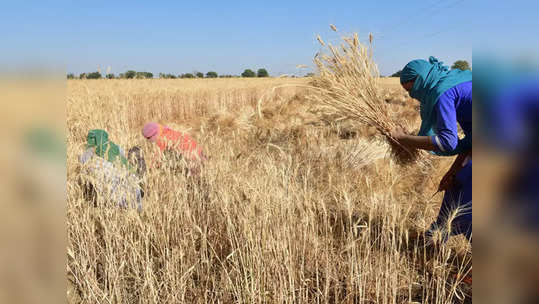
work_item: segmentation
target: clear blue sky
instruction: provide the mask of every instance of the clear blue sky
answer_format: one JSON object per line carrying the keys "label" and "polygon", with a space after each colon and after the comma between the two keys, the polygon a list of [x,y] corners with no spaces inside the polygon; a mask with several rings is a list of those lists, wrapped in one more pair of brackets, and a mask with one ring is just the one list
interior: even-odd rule
{"label": "clear blue sky", "polygon": [[[297,73],[296,64],[312,64],[312,57],[321,49],[315,38],[318,33],[327,41],[338,41],[337,37],[329,28],[329,24],[334,24],[344,33],[358,32],[365,39],[370,31],[374,34],[376,60],[383,75],[391,74],[413,59],[433,55],[448,64],[460,59],[471,61],[474,39],[481,35],[481,28],[473,25],[483,21],[483,29],[491,22],[502,23],[506,7],[493,8],[486,22],[474,15],[482,6],[491,2],[480,3],[466,0],[382,1],[252,1],[98,1],[58,2],[46,5],[45,1],[22,4],[14,1],[1,4],[0,25],[2,32],[1,62],[11,64],[53,64],[61,66],[68,72],[77,73],[95,71],[99,67],[104,72],[109,65],[116,74],[128,69],[179,74],[196,70],[204,72],[213,70],[221,74],[239,74],[246,68],[266,67],[272,76],[287,73]],[[534,13],[538,5],[532,4]]]}

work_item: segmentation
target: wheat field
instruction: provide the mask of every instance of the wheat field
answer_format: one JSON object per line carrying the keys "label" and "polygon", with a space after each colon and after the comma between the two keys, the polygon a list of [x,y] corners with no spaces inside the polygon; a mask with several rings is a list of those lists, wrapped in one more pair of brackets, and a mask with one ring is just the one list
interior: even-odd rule
{"label": "wheat field", "polygon": [[[67,85],[67,224],[68,242],[67,255],[68,301],[72,303],[462,303],[471,301],[471,288],[461,280],[471,268],[471,247],[462,237],[453,238],[445,245],[427,249],[420,236],[435,218],[441,201],[441,195],[432,196],[452,159],[429,156],[430,168],[400,167],[389,157],[387,144],[370,128],[349,120],[335,122],[316,114],[308,100],[307,78],[231,79],[68,80]],[[149,156],[154,148],[140,134],[143,124],[154,120],[190,134],[201,144],[209,158],[198,178],[187,177],[167,167],[149,170],[144,178],[145,194],[142,212],[120,209],[103,204],[96,207],[85,200],[80,182],[81,168],[77,157],[83,152],[87,131],[98,128],[107,130],[112,140],[125,149],[138,145]],[[396,117],[417,128],[419,124],[418,103],[411,100],[395,79],[381,79],[383,97]]]}

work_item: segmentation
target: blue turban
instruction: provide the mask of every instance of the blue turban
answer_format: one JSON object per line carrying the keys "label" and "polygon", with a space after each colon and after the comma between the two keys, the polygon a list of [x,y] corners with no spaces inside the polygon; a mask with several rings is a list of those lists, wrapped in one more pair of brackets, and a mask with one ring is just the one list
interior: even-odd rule
{"label": "blue turban", "polygon": [[[410,91],[410,96],[420,101],[420,115],[422,121],[418,136],[430,136],[435,135],[433,128],[436,122],[436,117],[433,112],[435,106],[440,96],[449,89],[461,83],[472,81],[472,72],[468,70],[464,71],[457,69],[450,70],[434,57],[430,56],[428,62],[420,59],[411,61],[403,68],[400,78],[400,82],[404,83],[415,80],[414,84]],[[439,152],[435,153],[439,155],[454,155],[470,149],[472,145],[471,138],[466,138],[459,141],[456,149],[447,153]]]}

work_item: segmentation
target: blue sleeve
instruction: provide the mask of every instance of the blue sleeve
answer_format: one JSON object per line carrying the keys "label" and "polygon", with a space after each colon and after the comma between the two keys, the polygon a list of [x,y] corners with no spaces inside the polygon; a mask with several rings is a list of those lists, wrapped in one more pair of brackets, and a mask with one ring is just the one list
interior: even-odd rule
{"label": "blue sleeve", "polygon": [[459,138],[458,137],[457,121],[456,117],[455,100],[456,97],[454,89],[450,89],[440,96],[438,101],[434,109],[436,117],[436,124],[434,130],[436,134],[431,137],[431,141],[437,148],[436,152],[446,152],[454,150],[457,146]]}
{"label": "blue sleeve", "polygon": [[[537,123],[539,115],[533,113],[539,113],[536,101],[539,100],[539,93],[536,82],[534,86],[513,85],[500,91],[491,104],[489,115],[490,120],[489,128],[485,128],[484,132],[488,132],[487,140],[497,148],[506,152],[516,152],[526,148],[533,139],[530,135],[534,133],[532,125]],[[535,98],[531,93],[535,91]],[[536,110],[533,109],[533,104],[535,104]]]}

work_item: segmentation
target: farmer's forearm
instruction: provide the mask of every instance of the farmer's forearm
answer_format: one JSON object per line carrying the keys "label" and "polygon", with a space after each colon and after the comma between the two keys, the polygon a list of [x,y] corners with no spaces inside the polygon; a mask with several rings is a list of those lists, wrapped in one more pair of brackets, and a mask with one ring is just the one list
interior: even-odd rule
{"label": "farmer's forearm", "polygon": [[436,149],[435,145],[431,142],[431,140],[429,136],[420,136],[408,135],[404,135],[398,139],[399,142],[405,146],[410,148],[414,148],[427,150],[432,151]]}
{"label": "farmer's forearm", "polygon": [[450,169],[450,171],[456,172],[457,171],[461,168],[464,162],[469,155],[471,155],[472,151],[473,150],[469,150],[469,151],[459,154],[458,154],[453,163]]}

